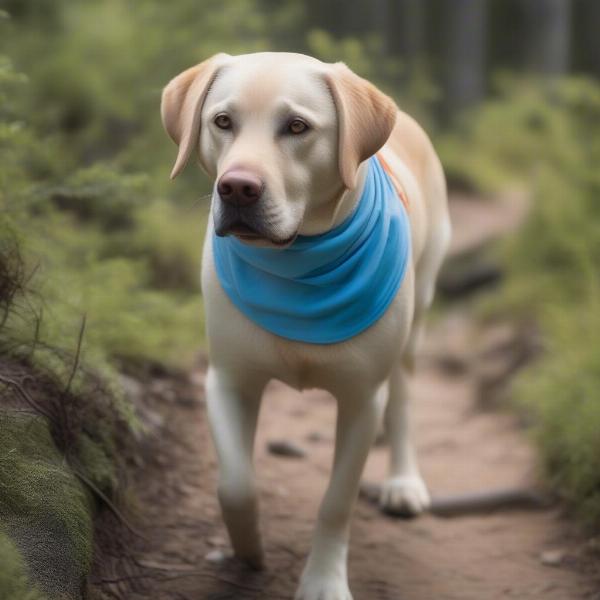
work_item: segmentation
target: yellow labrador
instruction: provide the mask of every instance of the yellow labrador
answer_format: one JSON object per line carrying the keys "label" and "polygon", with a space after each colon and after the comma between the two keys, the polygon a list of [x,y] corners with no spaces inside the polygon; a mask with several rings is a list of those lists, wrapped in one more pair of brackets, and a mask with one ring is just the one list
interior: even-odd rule
{"label": "yellow labrador", "polygon": [[[332,477],[318,515],[313,544],[295,597],[299,600],[351,600],[347,579],[349,522],[365,460],[384,412],[391,453],[389,476],[382,488],[381,507],[416,515],[428,507],[429,499],[410,440],[406,385],[426,309],[432,303],[435,279],[451,238],[443,170],[429,139],[416,122],[400,110],[390,98],[341,63],[327,64],[308,56],[286,53],[258,53],[239,56],[218,54],[174,78],[163,91],[161,114],[166,131],[179,147],[172,178],[182,170],[193,153],[198,154],[201,167],[216,181],[203,258],[202,279],[210,353],[206,392],[210,424],[220,463],[219,501],[236,556],[259,569],[263,562],[252,454],[260,399],[266,383],[274,377],[298,389],[318,387],[330,391],[338,400],[337,436]],[[243,246],[282,249],[292,246],[297,236],[319,236],[342,225],[357,209],[368,174],[369,160],[376,152],[408,205],[410,229],[410,256],[403,279],[385,312],[372,325],[346,340],[334,343],[311,343],[275,335],[239,310],[224,289],[215,267],[213,236],[234,236]]]}

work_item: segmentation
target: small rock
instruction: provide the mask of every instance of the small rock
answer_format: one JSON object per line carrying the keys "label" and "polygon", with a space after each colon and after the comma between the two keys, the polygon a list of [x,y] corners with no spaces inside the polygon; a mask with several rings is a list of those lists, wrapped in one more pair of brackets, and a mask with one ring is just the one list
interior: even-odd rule
{"label": "small rock", "polygon": [[291,458],[304,458],[306,454],[305,450],[292,442],[284,440],[273,440],[268,443],[267,448],[270,453],[276,455]]}
{"label": "small rock", "polygon": [[456,354],[445,354],[447,355],[440,356],[437,361],[440,368],[449,375],[462,375],[468,372],[469,368],[469,363],[467,357]]}
{"label": "small rock", "polygon": [[212,563],[219,563],[224,561],[228,557],[222,550],[216,549],[206,553],[205,560]]}
{"label": "small rock", "polygon": [[559,566],[562,562],[565,556],[565,552],[561,550],[549,550],[541,553],[539,558],[541,563],[547,566]]}

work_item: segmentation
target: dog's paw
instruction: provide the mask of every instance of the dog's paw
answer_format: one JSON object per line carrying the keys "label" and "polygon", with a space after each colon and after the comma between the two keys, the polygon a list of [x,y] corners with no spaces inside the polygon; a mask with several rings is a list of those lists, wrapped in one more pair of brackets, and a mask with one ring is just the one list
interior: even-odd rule
{"label": "dog's paw", "polygon": [[419,475],[411,476],[394,477],[390,478],[383,484],[380,499],[380,507],[384,512],[398,516],[405,517],[414,517],[423,512],[430,506],[430,497],[423,479]]}
{"label": "dog's paw", "polygon": [[342,577],[331,577],[321,576],[317,577],[303,576],[300,586],[295,596],[295,600],[353,600],[346,579]]}

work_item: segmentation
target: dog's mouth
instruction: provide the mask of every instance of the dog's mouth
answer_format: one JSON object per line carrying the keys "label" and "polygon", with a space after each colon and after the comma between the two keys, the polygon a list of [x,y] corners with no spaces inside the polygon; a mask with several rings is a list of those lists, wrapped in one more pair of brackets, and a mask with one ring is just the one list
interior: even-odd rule
{"label": "dog's mouth", "polygon": [[260,240],[265,238],[259,232],[249,225],[243,222],[239,222],[232,225],[229,230],[225,235],[233,235],[242,240]]}
{"label": "dog's mouth", "polygon": [[297,236],[296,232],[292,235],[286,238],[278,238],[240,219],[238,219],[226,224],[223,223],[215,224],[215,232],[217,236],[222,237],[233,235],[242,242],[253,245],[266,246],[273,246],[282,248],[291,244]]}
{"label": "dog's mouth", "polygon": [[271,236],[267,236],[255,230],[251,227],[245,224],[240,224],[230,229],[229,234],[234,236],[243,242],[248,243],[258,243],[261,245],[269,245],[279,247],[285,247],[293,243],[297,235],[296,233],[289,237],[284,239],[275,238]]}

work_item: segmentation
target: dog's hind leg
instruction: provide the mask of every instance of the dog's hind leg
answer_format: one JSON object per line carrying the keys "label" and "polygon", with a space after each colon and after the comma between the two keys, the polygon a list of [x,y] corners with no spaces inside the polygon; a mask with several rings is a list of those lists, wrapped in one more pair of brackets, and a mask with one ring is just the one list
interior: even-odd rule
{"label": "dog's hind leg", "polygon": [[427,489],[419,471],[415,450],[411,437],[411,409],[408,391],[408,377],[414,370],[417,349],[423,333],[425,315],[433,300],[437,275],[450,241],[451,228],[447,215],[439,221],[438,227],[431,234],[431,240],[418,263],[415,286],[415,306],[412,327],[402,358],[393,368],[389,384],[389,398],[385,418],[386,432],[390,447],[390,474],[382,488],[380,503],[384,511],[407,516],[414,516],[428,508],[430,501]]}
{"label": "dog's hind leg", "polygon": [[206,388],[208,413],[210,426],[217,452],[220,468],[218,494],[223,516],[236,557],[258,569],[263,567],[263,553],[259,529],[258,505],[252,459],[255,433],[260,402],[266,379],[252,381],[249,377],[245,380],[243,386],[229,377],[227,373],[211,367],[207,373]]}
{"label": "dog's hind leg", "polygon": [[411,439],[411,419],[407,385],[407,368],[402,364],[397,364],[391,375],[389,385],[389,397],[385,417],[386,431],[390,449],[390,469],[388,478],[383,485],[380,500],[380,505],[384,511],[404,516],[415,516],[428,508],[430,501],[426,486],[420,474],[417,461],[416,452]]}

